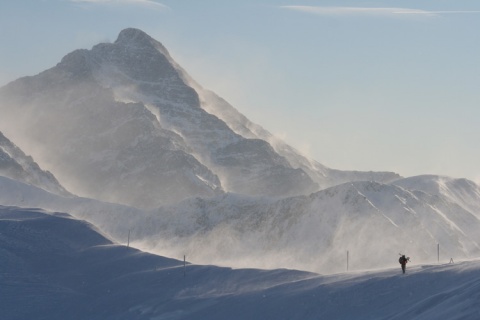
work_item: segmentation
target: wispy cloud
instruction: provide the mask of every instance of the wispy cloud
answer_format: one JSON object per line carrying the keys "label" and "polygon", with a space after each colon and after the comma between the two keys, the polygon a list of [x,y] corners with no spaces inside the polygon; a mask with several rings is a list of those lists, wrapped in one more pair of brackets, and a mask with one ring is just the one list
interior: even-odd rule
{"label": "wispy cloud", "polygon": [[411,15],[420,15],[432,17],[444,14],[451,14],[480,13],[480,11],[431,11],[418,9],[404,8],[393,8],[389,7],[383,8],[354,7],[333,7],[311,6],[281,6],[281,8],[304,12],[321,15],[327,15],[331,16],[334,15],[338,16],[343,15],[367,15],[388,16]]}
{"label": "wispy cloud", "polygon": [[165,9],[169,8],[165,5],[161,3],[157,2],[153,0],[70,0],[71,2],[80,3],[94,4],[113,5],[134,5],[152,8],[157,9]]}

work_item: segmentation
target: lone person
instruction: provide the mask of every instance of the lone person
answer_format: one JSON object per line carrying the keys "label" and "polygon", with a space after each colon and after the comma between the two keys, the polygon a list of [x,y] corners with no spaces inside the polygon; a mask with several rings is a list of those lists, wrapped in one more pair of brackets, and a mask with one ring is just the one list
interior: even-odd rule
{"label": "lone person", "polygon": [[405,274],[406,266],[406,265],[410,258],[409,257],[405,257],[405,255],[403,255],[399,258],[399,262],[401,265],[401,269],[402,267],[403,274]]}

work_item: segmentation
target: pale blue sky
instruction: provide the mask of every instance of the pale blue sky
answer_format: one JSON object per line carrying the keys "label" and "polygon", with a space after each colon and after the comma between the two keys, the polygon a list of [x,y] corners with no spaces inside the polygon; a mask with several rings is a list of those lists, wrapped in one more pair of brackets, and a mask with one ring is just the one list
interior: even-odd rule
{"label": "pale blue sky", "polygon": [[55,65],[67,53],[78,48],[90,48],[98,42],[114,41],[121,29],[128,27],[140,28],[164,44],[173,56],[201,85],[218,93],[253,121],[263,126],[309,156],[330,167],[341,169],[395,171],[402,175],[437,174],[468,178],[480,183],[480,0],[382,1],[343,1],[201,0],[0,0],[0,86],[23,75],[33,75]]}

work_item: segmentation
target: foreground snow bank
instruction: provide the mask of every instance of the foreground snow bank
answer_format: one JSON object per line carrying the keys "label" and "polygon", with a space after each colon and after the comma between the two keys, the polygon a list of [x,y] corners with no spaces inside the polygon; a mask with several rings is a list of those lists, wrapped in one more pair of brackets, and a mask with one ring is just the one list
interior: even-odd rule
{"label": "foreground snow bank", "polygon": [[399,268],[376,271],[321,276],[311,273],[289,270],[234,269],[186,264],[185,268],[183,262],[149,254],[128,247],[116,245],[98,233],[92,225],[63,214],[52,214],[40,210],[0,207],[0,278],[2,318],[10,319],[240,319],[480,319],[480,260],[447,265],[414,266],[407,268],[407,275],[402,275]]}

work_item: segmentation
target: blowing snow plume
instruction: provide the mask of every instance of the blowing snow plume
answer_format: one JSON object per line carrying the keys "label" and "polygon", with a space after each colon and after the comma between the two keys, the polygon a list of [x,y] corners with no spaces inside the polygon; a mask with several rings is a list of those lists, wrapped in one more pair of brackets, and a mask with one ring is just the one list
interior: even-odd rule
{"label": "blowing snow plume", "polygon": [[370,182],[355,182],[337,186],[306,196],[275,200],[264,198],[255,198],[229,194],[208,200],[202,199],[189,200],[173,207],[164,207],[149,218],[148,227],[136,229],[137,245],[173,257],[187,255],[191,261],[204,264],[212,263],[237,267],[290,268],[325,273],[343,272],[347,269],[347,250],[349,253],[349,270],[373,269],[385,267],[398,266],[398,253],[407,253],[414,263],[438,261],[438,245],[440,245],[441,260],[473,258],[480,254],[480,237],[477,231],[480,226],[480,220],[468,210],[462,209],[461,203],[452,201],[448,197],[419,191],[412,191],[396,186]]}
{"label": "blowing snow plume", "polygon": [[[157,210],[147,211],[82,198],[62,197],[0,176],[0,203],[5,205],[43,208],[53,211],[68,212],[75,216],[92,222],[118,242],[125,244],[130,231],[130,244],[166,256],[179,259],[186,255],[191,263],[214,264],[235,267],[284,268],[306,270],[324,273],[344,272],[347,268],[346,252],[349,252],[349,270],[374,269],[393,266],[398,268],[398,253],[404,253],[411,257],[413,265],[424,262],[447,262],[452,258],[456,260],[477,257],[480,253],[478,231],[480,220],[468,210],[462,209],[464,202],[451,200],[447,195],[431,194],[421,191],[411,191],[401,187],[370,182],[349,183],[330,188],[311,195],[280,199],[227,194],[208,199],[190,199],[176,205],[164,206]],[[473,185],[465,194],[477,194],[480,187]],[[466,199],[470,203],[480,201],[478,197]],[[437,256],[437,245],[440,245],[440,257]],[[456,185],[455,179],[450,179],[450,185]]]}

